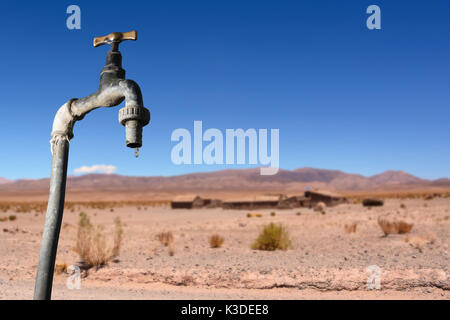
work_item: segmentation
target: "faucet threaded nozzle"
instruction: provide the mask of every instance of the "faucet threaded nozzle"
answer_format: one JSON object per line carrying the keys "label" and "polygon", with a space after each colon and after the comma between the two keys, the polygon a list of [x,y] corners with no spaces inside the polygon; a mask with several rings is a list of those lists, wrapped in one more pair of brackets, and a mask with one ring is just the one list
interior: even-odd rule
{"label": "faucet threaded nozzle", "polygon": [[125,126],[126,136],[126,146],[132,148],[140,148],[142,145],[142,128],[149,123],[150,119],[150,114],[149,110],[144,107],[132,106],[126,106],[119,110],[119,122]]}

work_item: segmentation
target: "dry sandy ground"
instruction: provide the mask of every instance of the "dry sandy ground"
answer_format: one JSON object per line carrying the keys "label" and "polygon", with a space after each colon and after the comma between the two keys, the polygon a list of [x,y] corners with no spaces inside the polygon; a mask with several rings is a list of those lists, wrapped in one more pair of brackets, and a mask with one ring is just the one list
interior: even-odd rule
{"label": "dry sandy ground", "polygon": [[[88,213],[93,223],[104,225],[107,231],[112,226],[114,218],[120,216],[124,224],[124,241],[118,260],[98,270],[91,269],[82,277],[80,290],[71,290],[66,287],[67,274],[56,275],[53,295],[54,299],[450,299],[449,241],[450,237],[450,198],[437,198],[428,202],[421,199],[403,200],[387,200],[384,207],[368,209],[356,204],[347,204],[327,209],[324,215],[309,209],[277,210],[259,210],[263,217],[246,218],[248,211],[213,209],[189,210],[172,210],[168,208],[150,208],[146,210],[129,207],[102,210],[82,209]],[[44,221],[44,214],[18,213],[15,221],[0,222],[0,299],[32,299],[39,245]],[[253,250],[249,247],[262,227],[270,222],[282,223],[289,230],[293,247],[286,251],[269,252]],[[73,250],[76,237],[79,210],[65,212],[56,263],[76,264],[80,259]],[[408,235],[390,235],[385,238],[377,222],[377,217],[387,213],[413,221],[415,226]],[[381,290],[368,290],[366,284],[369,274],[366,269],[373,264],[380,268]],[[175,238],[174,255],[155,238],[157,233],[170,230]],[[218,233],[225,238],[224,246],[214,249],[209,247],[208,236]],[[343,226],[357,221],[357,233],[347,234]],[[0,218],[15,213],[0,213]],[[276,211],[276,216],[270,216],[270,211]],[[400,208],[402,202],[407,208]]]}

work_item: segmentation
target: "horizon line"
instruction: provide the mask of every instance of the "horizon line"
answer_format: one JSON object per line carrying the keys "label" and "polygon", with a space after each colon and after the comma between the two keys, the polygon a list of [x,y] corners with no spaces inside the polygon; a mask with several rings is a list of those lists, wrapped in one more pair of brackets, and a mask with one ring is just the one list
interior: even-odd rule
{"label": "horizon line", "polygon": [[[256,171],[260,169],[260,167],[256,167],[252,168],[231,168],[208,171],[191,172],[178,174],[166,175],[129,175],[117,173],[99,173],[71,174],[66,175],[69,178],[74,178],[90,175],[113,175],[127,177],[136,177],[143,178],[160,177],[167,178],[187,175],[198,174],[204,174],[220,172],[227,171],[248,171],[252,170]],[[442,177],[435,179],[431,179],[423,178],[419,176],[412,174],[404,170],[398,170],[388,169],[378,173],[371,175],[366,175],[358,173],[347,172],[339,169],[331,169],[308,167],[299,167],[292,169],[287,169],[279,168],[279,172],[282,171],[288,171],[292,172],[297,170],[306,169],[318,170],[331,171],[336,171],[341,172],[347,174],[358,175],[366,178],[370,178],[375,176],[389,172],[405,173],[419,179],[430,181],[434,181],[444,179],[450,179],[447,177]],[[44,177],[40,178],[23,178],[13,179],[3,178],[8,181],[4,183],[11,183],[23,180],[39,180],[50,179],[50,177]],[[275,177],[278,173],[274,175]],[[2,177],[0,175],[0,180]]]}

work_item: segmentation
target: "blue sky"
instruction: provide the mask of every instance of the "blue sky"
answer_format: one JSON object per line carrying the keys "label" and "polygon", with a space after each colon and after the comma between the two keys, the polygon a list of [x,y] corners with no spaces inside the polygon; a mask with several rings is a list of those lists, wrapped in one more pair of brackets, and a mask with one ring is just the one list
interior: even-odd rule
{"label": "blue sky", "polygon": [[[69,175],[78,167],[102,164],[116,166],[120,175],[169,175],[246,166],[173,165],[170,156],[174,143],[170,141],[172,130],[179,128],[193,129],[193,120],[203,120],[203,128],[244,128],[278,128],[280,132],[280,167],[287,169],[308,166],[371,175],[390,169],[407,171],[424,178],[450,177],[450,19],[450,1],[311,0],[307,1],[166,1],[130,1],[28,1],[1,2],[0,24],[3,35],[0,58],[3,77],[0,128],[2,147],[0,162],[0,176],[11,179],[49,177],[51,158],[49,143],[52,122],[56,110],[70,98],[86,96],[96,90],[108,47],[92,47],[92,38],[116,31],[139,30],[138,42],[124,42],[120,47],[127,76],[141,86],[145,104],[151,111],[152,121],[144,130],[143,147],[139,158],[134,158],[132,150],[124,146],[124,130],[117,120],[119,107],[98,109],[76,124],[69,157]],[[71,3],[81,7],[81,30],[66,29],[66,9]],[[368,30],[366,9],[371,3],[381,7],[381,30]]]}

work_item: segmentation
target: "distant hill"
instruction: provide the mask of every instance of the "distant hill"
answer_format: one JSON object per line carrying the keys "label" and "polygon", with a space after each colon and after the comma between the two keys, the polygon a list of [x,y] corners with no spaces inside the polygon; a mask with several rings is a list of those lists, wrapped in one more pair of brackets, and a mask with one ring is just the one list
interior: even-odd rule
{"label": "distant hill", "polygon": [[4,184],[12,182],[11,180],[4,178],[0,177],[0,184]]}
{"label": "distant hill", "polygon": [[[270,176],[261,176],[258,168],[253,169],[231,169],[212,172],[196,173],[165,177],[160,176],[150,177],[140,177],[124,176],[113,174],[90,174],[79,176],[68,176],[68,191],[75,191],[127,191],[152,192],[187,192],[212,191],[217,192],[290,191],[298,191],[303,190],[307,187],[346,191],[355,190],[369,190],[403,188],[442,186],[450,186],[450,179],[428,180],[422,179],[402,171],[387,171],[373,176],[367,177],[357,174],[351,174],[336,170],[331,170],[307,168],[301,168],[293,170],[280,169],[276,175]],[[47,192],[49,187],[49,179],[43,179],[29,180],[25,179],[10,181],[0,178],[0,188],[0,192]]]}

